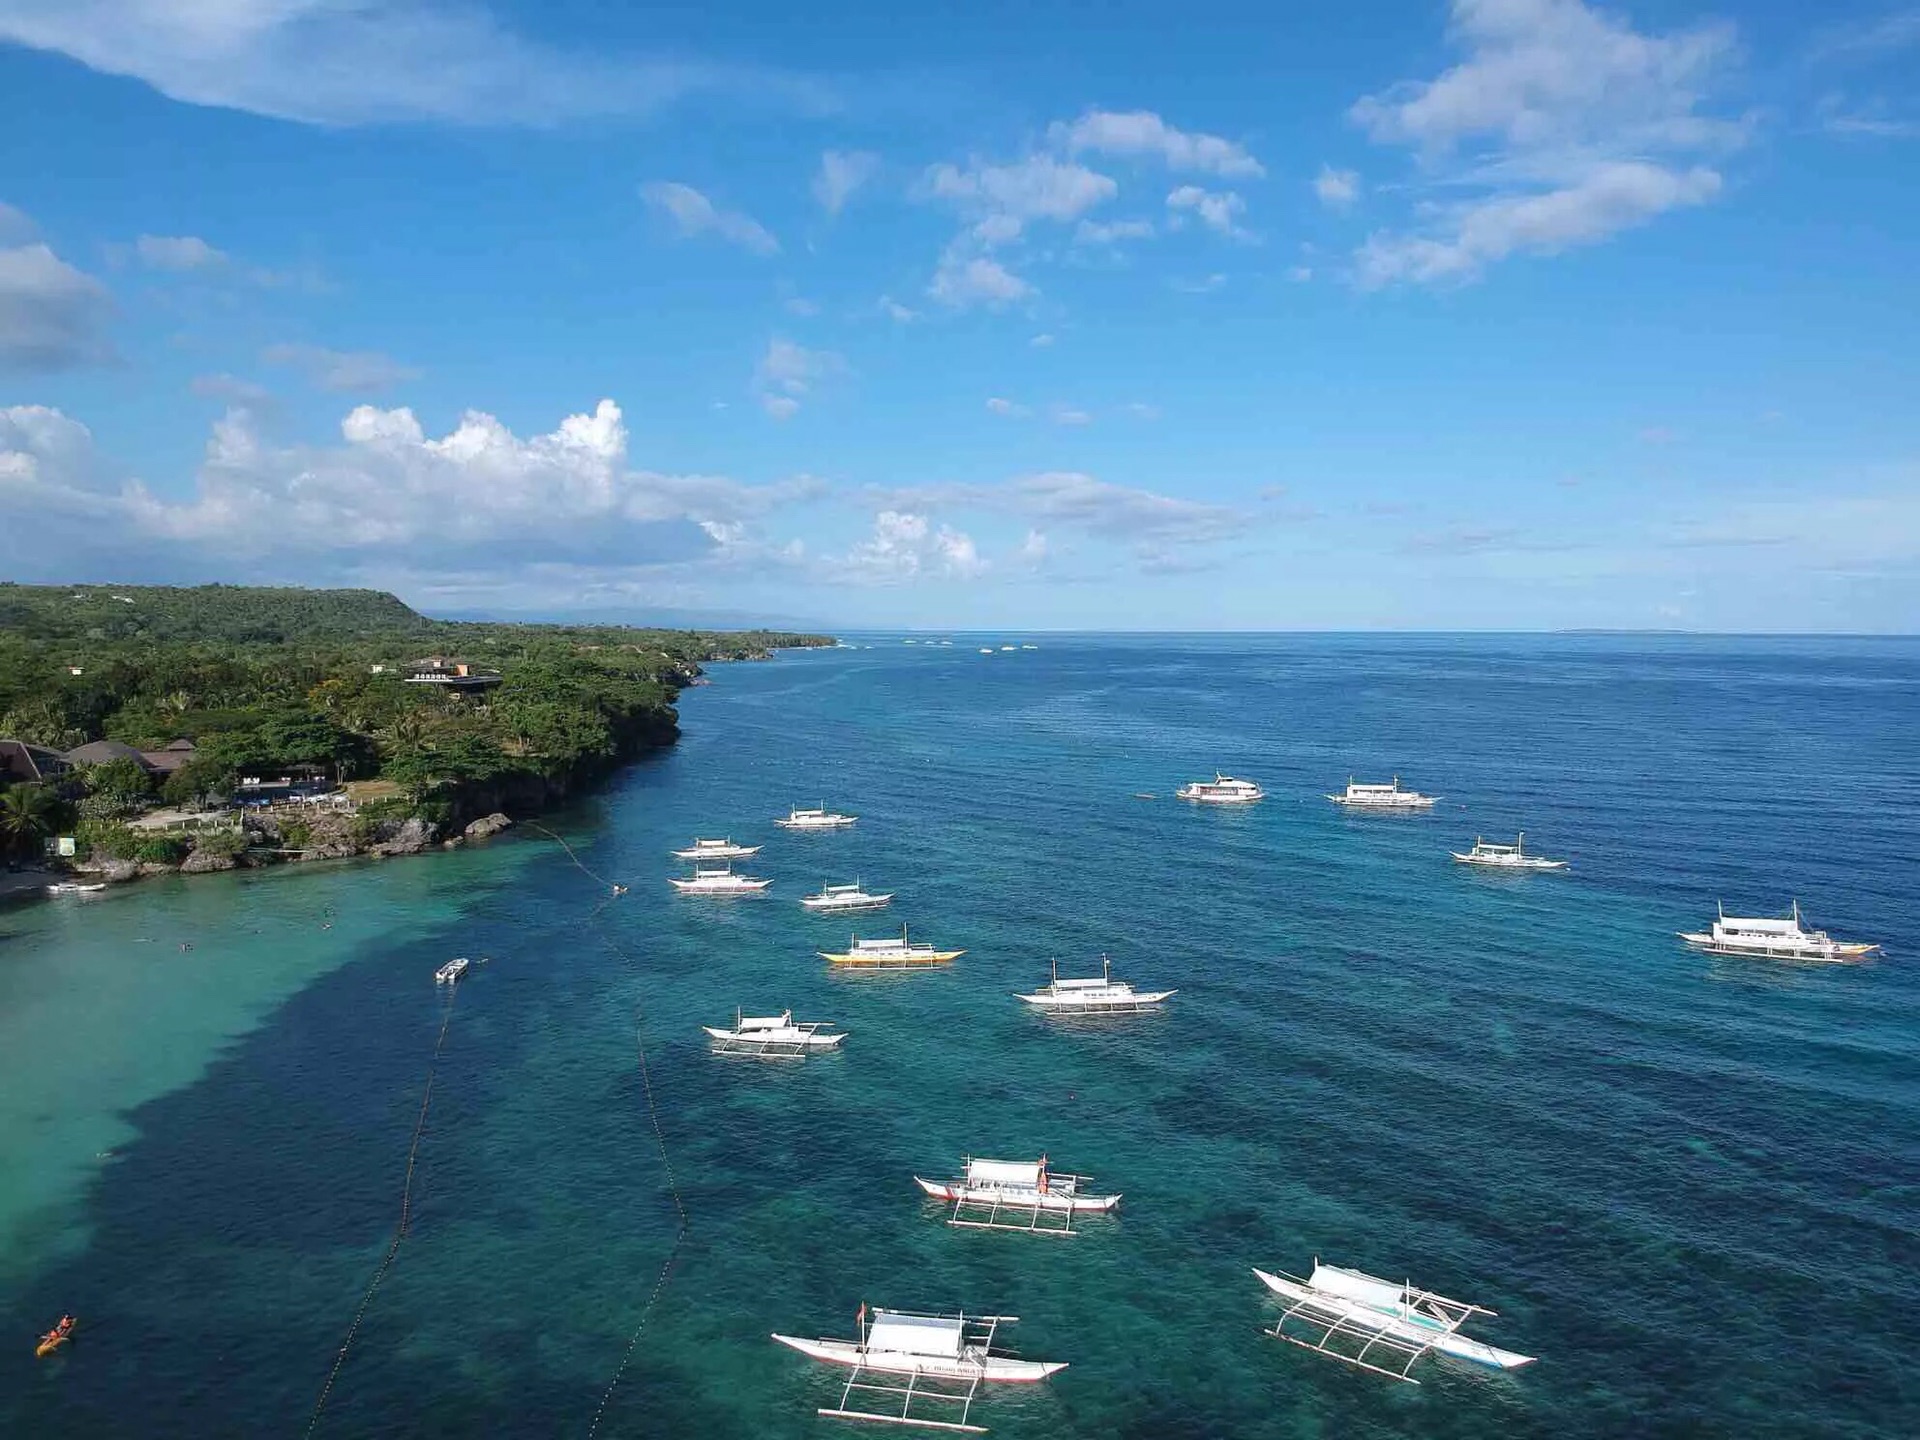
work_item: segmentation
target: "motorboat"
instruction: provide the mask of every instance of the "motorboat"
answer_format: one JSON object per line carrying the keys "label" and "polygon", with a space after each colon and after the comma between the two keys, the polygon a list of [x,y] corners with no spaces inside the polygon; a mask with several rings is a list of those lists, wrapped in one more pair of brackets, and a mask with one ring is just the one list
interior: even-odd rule
{"label": "motorboat", "polygon": [[769,879],[749,877],[735,874],[728,865],[714,866],[701,865],[691,878],[670,878],[669,882],[682,893],[722,896],[755,893],[765,890],[773,882]]}
{"label": "motorboat", "polygon": [[1514,844],[1510,845],[1488,842],[1477,836],[1470,852],[1449,852],[1454,860],[1460,863],[1490,868],[1520,871],[1549,871],[1566,869],[1569,862],[1524,853],[1524,832],[1520,832]]}
{"label": "motorboat", "polygon": [[1136,991],[1129,982],[1111,980],[1109,957],[1102,955],[1102,975],[1097,978],[1076,978],[1062,979],[1058,976],[1057,961],[1053,963],[1051,981],[1045,989],[1029,994],[1018,994],[1017,998],[1046,1012],[1058,1014],[1100,1014],[1131,1013],[1159,1006],[1178,991]]}
{"label": "motorboat", "polygon": [[454,984],[464,977],[471,964],[469,957],[456,957],[446,962],[433,973],[436,984]]}
{"label": "motorboat", "polygon": [[1408,1372],[1423,1355],[1435,1351],[1496,1369],[1511,1370],[1534,1362],[1534,1357],[1503,1350],[1457,1333],[1474,1316],[1494,1317],[1497,1312],[1353,1270],[1324,1264],[1316,1259],[1309,1278],[1253,1270],[1258,1279],[1290,1306],[1268,1334],[1357,1367],[1415,1383]]}
{"label": "motorboat", "polygon": [[785,1010],[775,1017],[745,1017],[738,1010],[732,1027],[703,1026],[703,1031],[713,1040],[715,1049],[723,1053],[750,1054],[778,1057],[803,1056],[811,1052],[835,1049],[847,1039],[845,1032],[829,1031],[830,1022],[794,1022],[791,1010]]}
{"label": "motorboat", "polygon": [[1353,809],[1392,811],[1431,809],[1441,797],[1424,795],[1414,790],[1403,790],[1396,775],[1390,784],[1354,782],[1351,777],[1344,793],[1327,795],[1329,800]]}
{"label": "motorboat", "polygon": [[1877,943],[1847,942],[1836,940],[1824,931],[1804,929],[1796,899],[1787,918],[1727,917],[1722,905],[1709,932],[1680,932],[1680,938],[1692,948],[1710,954],[1735,957],[1805,960],[1829,963],[1840,963],[1860,959],[1883,948]]}
{"label": "motorboat", "polygon": [[717,861],[749,858],[758,853],[763,847],[736,844],[729,839],[712,839],[696,838],[690,847],[673,851],[675,858],[691,861]]}
{"label": "motorboat", "polygon": [[76,895],[97,893],[105,890],[108,885],[104,882],[85,883],[72,881],[64,881],[50,884],[45,887],[48,895]]}
{"label": "motorboat", "polygon": [[[858,1340],[808,1339],[775,1333],[772,1339],[812,1359],[851,1368],[839,1405],[818,1409],[821,1416],[978,1434],[985,1429],[968,1421],[981,1384],[1039,1382],[1065,1368],[1065,1362],[1027,1361],[994,1346],[998,1326],[1017,1322],[1015,1316],[948,1314],[872,1309],[862,1303],[857,1318]],[[909,1377],[905,1385],[862,1379],[866,1374]],[[886,1409],[855,1407],[884,1404]]]}
{"label": "motorboat", "polygon": [[812,912],[828,914],[878,909],[887,906],[893,897],[892,892],[877,894],[865,892],[860,882],[850,884],[824,884],[820,893],[803,897],[800,903]]}
{"label": "motorboat", "polygon": [[1175,793],[1179,799],[1214,804],[1244,804],[1256,802],[1265,798],[1265,792],[1257,783],[1217,774],[1213,781],[1195,781],[1179,788]]}
{"label": "motorboat", "polygon": [[944,1181],[931,1181],[915,1175],[915,1182],[928,1198],[953,1203],[954,1209],[947,1223],[961,1227],[998,1229],[1057,1235],[1072,1235],[1072,1221],[1076,1215],[1109,1213],[1117,1207],[1122,1196],[1086,1193],[1092,1177],[1053,1172],[1044,1154],[1035,1162],[965,1158],[960,1176]]}
{"label": "motorboat", "polygon": [[874,939],[851,938],[848,950],[841,952],[818,951],[822,958],[836,965],[869,968],[917,968],[950,962],[966,952],[960,949],[942,950],[928,942],[912,942],[904,925],[899,936]]}
{"label": "motorboat", "polygon": [[824,830],[842,828],[853,825],[859,817],[830,811],[822,807],[808,808],[793,808],[787,817],[774,820],[775,825],[792,830]]}

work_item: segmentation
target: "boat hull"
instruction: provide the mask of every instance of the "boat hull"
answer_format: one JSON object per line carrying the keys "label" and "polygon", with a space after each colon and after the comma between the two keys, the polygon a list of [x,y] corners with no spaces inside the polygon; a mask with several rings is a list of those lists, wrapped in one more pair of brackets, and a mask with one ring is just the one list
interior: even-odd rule
{"label": "boat hull", "polygon": [[820,900],[816,897],[804,897],[800,903],[810,912],[821,914],[849,913],[887,908],[893,896],[889,895],[871,897],[857,902],[829,902]]}
{"label": "boat hull", "polygon": [[1408,811],[1429,809],[1436,805],[1440,797],[1425,797],[1415,800],[1380,801],[1351,799],[1345,796],[1328,794],[1326,798],[1335,803],[1356,811],[1372,811],[1383,812]]}
{"label": "boat hull", "polygon": [[870,1351],[857,1342],[832,1339],[811,1340],[774,1333],[772,1339],[811,1358],[828,1363],[886,1373],[913,1375],[965,1381],[979,1380],[994,1383],[1031,1383],[1043,1380],[1066,1367],[1066,1362],[1034,1362],[993,1355],[979,1356],[968,1352],[956,1358],[884,1351]]}
{"label": "boat hull", "polygon": [[706,849],[687,849],[672,851],[673,857],[686,861],[725,861],[750,858],[759,853],[761,846],[737,847]]}
{"label": "boat hull", "polygon": [[845,828],[854,824],[858,817],[846,817],[832,820],[802,820],[780,819],[773,822],[781,828],[798,831],[829,830]]}
{"label": "boat hull", "polygon": [[685,894],[724,896],[754,894],[766,890],[772,883],[771,879],[750,881],[719,887],[701,884],[695,881],[670,879],[669,883],[680,893]]}
{"label": "boat hull", "polygon": [[1110,1212],[1120,1204],[1121,1195],[1089,1196],[1063,1195],[1021,1187],[989,1187],[930,1181],[915,1175],[915,1182],[928,1197],[942,1201],[992,1205],[997,1202],[1010,1208],[1023,1209],[1036,1207],[1042,1210],[1074,1214]]}
{"label": "boat hull", "polygon": [[1474,856],[1469,853],[1449,852],[1454,860],[1460,863],[1481,868],[1520,871],[1553,871],[1567,868],[1569,862],[1561,860],[1536,859],[1529,856],[1518,860],[1501,860]]}
{"label": "boat hull", "polygon": [[1119,1001],[1090,1000],[1081,997],[1052,995],[1044,993],[1017,995],[1018,999],[1043,1011],[1055,1014],[1111,1014],[1128,1013],[1157,1007],[1175,994],[1177,989],[1163,992],[1143,992]]}
{"label": "boat hull", "polygon": [[1345,1323],[1374,1331],[1411,1344],[1429,1346],[1439,1352],[1492,1368],[1514,1369],[1534,1362],[1536,1358],[1507,1351],[1415,1319],[1383,1313],[1360,1303],[1312,1289],[1297,1282],[1255,1268],[1253,1273],[1271,1290],[1292,1303],[1307,1302],[1323,1313],[1340,1316]]}
{"label": "boat hull", "polygon": [[1679,937],[1691,948],[1699,952],[1722,957],[1805,961],[1819,963],[1845,963],[1864,958],[1879,951],[1879,944],[1853,942],[1834,942],[1828,945],[1814,947],[1785,945],[1779,946],[1737,945],[1715,940],[1710,934],[1680,932]]}
{"label": "boat hull", "polygon": [[950,962],[965,954],[964,950],[936,951],[919,954],[881,955],[864,955],[851,952],[817,952],[822,958],[835,965],[847,968],[874,969],[906,969],[925,968]]}
{"label": "boat hull", "polygon": [[827,1035],[753,1033],[745,1035],[719,1027],[703,1026],[703,1031],[715,1042],[729,1045],[743,1050],[830,1049],[838,1047],[846,1038],[845,1032]]}

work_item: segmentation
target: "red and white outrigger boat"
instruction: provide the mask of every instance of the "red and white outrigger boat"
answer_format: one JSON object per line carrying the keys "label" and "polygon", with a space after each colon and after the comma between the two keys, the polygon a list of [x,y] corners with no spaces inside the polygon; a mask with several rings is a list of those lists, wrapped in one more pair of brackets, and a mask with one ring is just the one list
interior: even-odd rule
{"label": "red and white outrigger boat", "polygon": [[1053,1235],[1071,1235],[1075,1215],[1111,1213],[1121,1201],[1120,1194],[1098,1195],[1085,1193],[1092,1177],[1051,1172],[1045,1154],[1036,1162],[1013,1162],[966,1158],[961,1176],[940,1183],[915,1176],[915,1182],[928,1197],[955,1205],[947,1223],[954,1226],[1010,1230]]}
{"label": "red and white outrigger boat", "polygon": [[[1028,1361],[992,1348],[998,1326],[1017,1322],[1015,1316],[970,1316],[876,1309],[861,1304],[857,1320],[859,1340],[823,1339],[810,1340],[774,1333],[772,1339],[811,1358],[853,1368],[838,1406],[818,1409],[823,1416],[978,1434],[986,1428],[969,1422],[970,1409],[981,1383],[1035,1383],[1065,1368],[1065,1362]],[[861,1379],[867,1373],[908,1377],[905,1384]],[[853,1408],[856,1396],[869,1405],[885,1396],[887,1410]]]}

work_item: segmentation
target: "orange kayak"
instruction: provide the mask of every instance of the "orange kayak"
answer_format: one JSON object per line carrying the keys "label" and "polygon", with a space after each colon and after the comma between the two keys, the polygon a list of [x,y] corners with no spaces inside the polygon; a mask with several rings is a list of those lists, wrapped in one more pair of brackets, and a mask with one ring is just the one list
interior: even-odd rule
{"label": "orange kayak", "polygon": [[69,1343],[72,1335],[72,1329],[63,1330],[56,1328],[41,1337],[36,1347],[36,1358],[45,1358]]}

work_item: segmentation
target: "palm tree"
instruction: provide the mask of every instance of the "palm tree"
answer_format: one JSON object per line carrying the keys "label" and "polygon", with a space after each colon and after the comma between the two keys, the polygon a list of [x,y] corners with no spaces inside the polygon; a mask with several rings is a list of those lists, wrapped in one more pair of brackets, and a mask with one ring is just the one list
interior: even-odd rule
{"label": "palm tree", "polygon": [[45,840],[53,833],[59,801],[52,791],[42,785],[20,784],[0,794],[0,845],[10,853],[32,855],[43,849]]}

